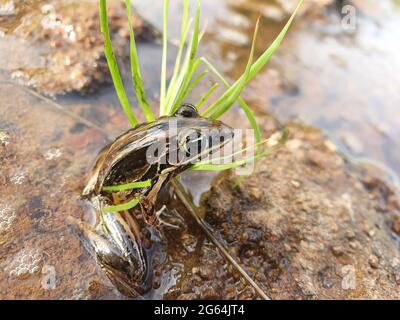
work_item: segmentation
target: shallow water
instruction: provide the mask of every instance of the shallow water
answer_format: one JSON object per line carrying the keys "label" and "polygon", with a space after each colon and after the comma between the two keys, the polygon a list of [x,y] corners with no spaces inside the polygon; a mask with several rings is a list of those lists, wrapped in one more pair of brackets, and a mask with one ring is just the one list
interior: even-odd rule
{"label": "shallow water", "polygon": [[[7,298],[123,298],[111,285],[94,261],[66,226],[65,217],[69,215],[90,220],[92,213],[79,199],[79,194],[85,182],[84,178],[98,150],[109,140],[129,127],[120,109],[112,87],[102,88],[94,94],[57,96],[54,100],[38,96],[35,91],[27,90],[10,76],[16,68],[42,66],[43,46],[29,43],[11,35],[2,35],[0,39],[0,153],[1,168],[0,189],[2,196],[0,203],[0,296]],[[305,14],[300,17],[267,69],[254,80],[244,94],[259,115],[272,112],[284,120],[295,117],[323,129],[342,151],[354,159],[366,160],[382,166],[389,179],[396,183],[400,172],[399,134],[400,118],[396,117],[400,103],[400,61],[399,50],[400,14],[393,1],[378,1],[367,3],[359,1],[358,27],[350,32],[344,31],[334,7],[323,18]],[[220,1],[202,0],[203,21],[208,26],[200,52],[207,56],[230,78],[235,79],[245,67],[253,27],[259,11],[265,9],[266,1]],[[161,271],[159,289],[152,292],[144,298],[161,298],[163,293],[172,290],[178,278],[198,263],[204,236],[189,218],[185,239],[190,244],[179,246],[159,243],[160,259],[165,264]],[[154,106],[158,100],[160,48],[158,44],[147,43],[139,46],[145,83]],[[270,42],[282,27],[286,14],[270,14],[274,9],[270,7],[262,18],[257,48],[259,53]],[[202,192],[207,190],[213,175],[193,173],[184,176],[183,182],[191,191],[195,203],[199,203]],[[156,26],[161,27],[161,2],[157,0],[138,1],[139,12]],[[179,19],[175,19],[181,7],[174,1],[171,5],[170,36],[176,40],[179,32]],[[243,125],[243,118],[232,112],[224,119],[235,128]],[[20,14],[7,17],[7,28],[14,29],[20,22]],[[205,83],[192,97],[194,101],[209,83]],[[51,289],[53,272],[55,271],[56,287]],[[183,237],[182,233],[171,233],[170,238]],[[4,3],[9,1],[0,1],[0,11],[5,13]],[[128,70],[123,69],[123,74],[129,84]],[[217,255],[217,250],[206,243],[207,248]],[[34,1],[35,7],[47,1]],[[170,48],[171,59],[175,49]],[[189,248],[191,242],[197,249]]]}

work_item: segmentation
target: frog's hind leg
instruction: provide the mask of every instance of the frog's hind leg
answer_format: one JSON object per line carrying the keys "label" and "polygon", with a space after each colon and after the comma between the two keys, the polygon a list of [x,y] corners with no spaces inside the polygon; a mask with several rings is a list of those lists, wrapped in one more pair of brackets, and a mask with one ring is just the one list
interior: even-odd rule
{"label": "frog's hind leg", "polygon": [[159,223],[156,210],[156,202],[160,191],[165,182],[167,181],[168,177],[167,175],[160,175],[156,183],[152,187],[146,196],[142,197],[140,203],[141,210],[143,217],[144,221],[149,225],[154,227],[158,227]]}
{"label": "frog's hind leg", "polygon": [[110,242],[107,238],[91,226],[78,219],[71,217],[67,217],[67,223],[78,237],[85,248],[89,252],[96,258],[100,265],[111,281],[124,295],[135,298],[142,298],[141,294],[148,291],[148,283],[144,284],[132,283],[132,278],[126,270],[127,268],[125,260],[121,259],[122,253],[114,246]]}
{"label": "frog's hind leg", "polygon": [[166,210],[166,206],[164,205],[161,209],[156,212],[156,214],[157,218],[161,225],[164,225],[171,228],[178,230],[182,230],[186,228],[186,224],[185,220],[178,212],[175,208],[170,209]]}
{"label": "frog's hind leg", "polygon": [[107,240],[101,235],[99,233],[96,229],[80,220],[70,216],[66,218],[68,225],[76,235],[83,245],[87,251],[93,255],[95,255],[99,252],[105,249],[109,245]]}
{"label": "frog's hind leg", "polygon": [[180,226],[178,225],[172,224],[168,222],[165,221],[161,216],[165,213],[166,209],[166,207],[164,204],[161,209],[158,210],[155,214],[156,218],[160,225],[164,225],[171,228],[176,229],[180,229]]}

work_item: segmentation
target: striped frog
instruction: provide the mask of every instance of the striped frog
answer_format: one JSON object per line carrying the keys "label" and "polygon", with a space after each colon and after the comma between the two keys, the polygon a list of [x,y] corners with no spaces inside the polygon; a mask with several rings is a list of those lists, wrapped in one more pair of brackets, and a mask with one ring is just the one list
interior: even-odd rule
{"label": "striped frog", "polygon": [[[75,228],[86,241],[94,251],[100,264],[110,279],[122,293],[131,296],[136,296],[150,290],[152,276],[149,271],[147,254],[142,245],[141,232],[133,211],[129,204],[137,204],[144,220],[147,224],[158,229],[161,223],[155,208],[158,194],[162,187],[172,178],[186,170],[205,156],[220,148],[233,137],[233,130],[218,120],[214,120],[201,117],[195,107],[185,103],[176,111],[174,115],[161,117],[153,122],[140,125],[128,131],[119,137],[100,152],[94,166],[88,183],[83,192],[83,196],[90,200],[96,210],[98,223],[97,227],[93,228],[80,221],[74,221]],[[108,192],[104,190],[117,185],[124,185],[140,181],[144,184],[138,188]],[[117,205],[123,203],[122,207]]]}

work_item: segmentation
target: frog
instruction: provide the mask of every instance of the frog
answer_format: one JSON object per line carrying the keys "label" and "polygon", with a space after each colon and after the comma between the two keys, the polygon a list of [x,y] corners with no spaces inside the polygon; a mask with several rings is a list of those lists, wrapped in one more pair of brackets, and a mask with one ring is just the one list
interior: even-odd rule
{"label": "frog", "polygon": [[[98,223],[96,227],[91,227],[83,222],[72,218],[71,223],[79,236],[96,256],[98,261],[110,280],[124,295],[136,297],[146,293],[151,288],[152,276],[149,266],[150,258],[142,243],[140,226],[133,211],[140,207],[140,213],[146,225],[159,231],[163,222],[156,209],[156,204],[160,190],[173,178],[182,173],[208,155],[221,148],[234,137],[233,129],[220,121],[200,116],[196,107],[190,104],[182,104],[173,115],[161,117],[152,122],[142,124],[127,131],[101,150],[97,157],[88,182],[81,196],[89,201],[95,209]],[[112,193],[104,191],[104,187],[130,183],[140,181],[150,181],[145,186],[131,190],[124,190]],[[116,203],[131,201],[138,198],[136,207],[119,211],[110,211],[105,208]],[[182,157],[174,157],[178,153]]]}

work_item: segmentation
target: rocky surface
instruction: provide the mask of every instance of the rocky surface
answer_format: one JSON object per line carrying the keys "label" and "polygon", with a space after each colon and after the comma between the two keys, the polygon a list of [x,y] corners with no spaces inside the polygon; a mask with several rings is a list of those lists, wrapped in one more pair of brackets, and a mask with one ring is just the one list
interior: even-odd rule
{"label": "rocky surface", "polygon": [[[291,124],[291,136],[285,147],[275,154],[259,161],[253,174],[237,184],[233,175],[221,177],[204,200],[206,208],[206,219],[233,256],[265,290],[272,299],[398,299],[400,295],[400,261],[398,223],[399,219],[399,204],[388,186],[377,178],[363,175],[336,152],[335,147],[317,130]],[[393,217],[386,223],[388,216]]]}
{"label": "rocky surface", "polygon": [[[19,52],[17,47],[13,53],[21,56],[19,65],[12,68],[12,77],[35,88],[40,92],[49,95],[54,95],[74,91],[84,92],[93,91],[99,86],[109,81],[108,68],[103,52],[103,37],[100,30],[98,11],[98,3],[94,1],[67,1],[63,0],[49,1],[3,1],[0,13],[0,29],[6,42],[9,37],[21,39],[21,47],[27,46],[29,54]],[[110,31],[116,55],[120,58],[126,58],[129,53],[129,29],[126,18],[125,6],[122,1],[109,1],[108,12]],[[137,41],[150,40],[158,36],[158,32],[140,17],[136,15],[133,20]]]}

